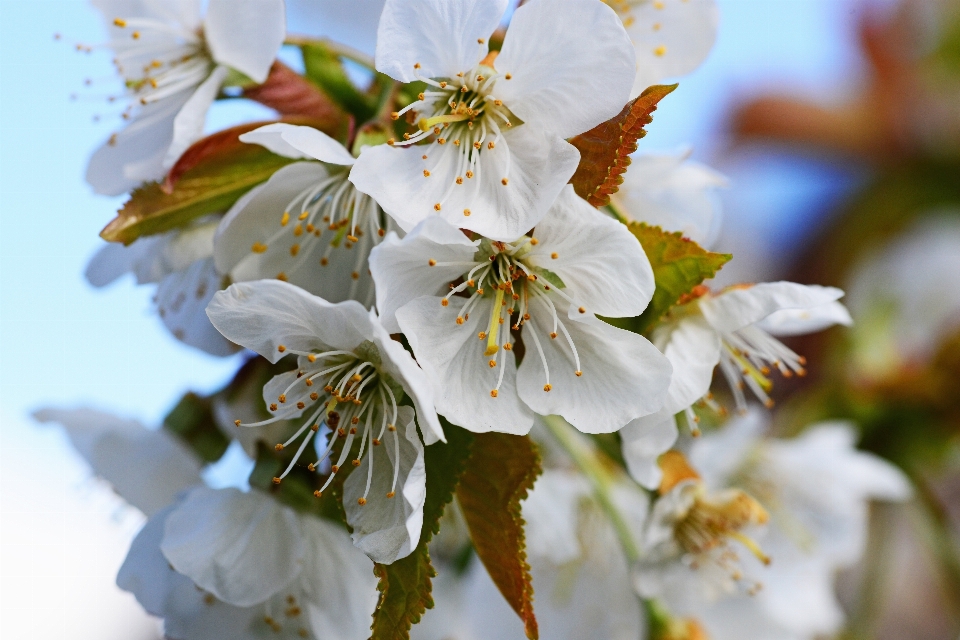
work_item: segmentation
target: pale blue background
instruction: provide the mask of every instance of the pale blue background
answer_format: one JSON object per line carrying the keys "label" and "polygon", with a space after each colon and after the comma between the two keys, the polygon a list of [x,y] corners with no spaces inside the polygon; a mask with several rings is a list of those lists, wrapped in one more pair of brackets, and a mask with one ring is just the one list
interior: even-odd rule
{"label": "pale blue background", "polygon": [[[185,389],[211,390],[228,378],[237,362],[212,358],[191,350],[170,338],[150,311],[151,287],[136,288],[128,279],[102,292],[91,289],[82,278],[83,265],[101,244],[97,234],[123,200],[95,197],[82,179],[86,158],[118,122],[103,100],[70,100],[70,94],[106,96],[113,89],[108,54],[78,54],[71,42],[97,42],[101,37],[97,15],[80,0],[0,0],[0,501],[0,636],[11,639],[134,640],[158,636],[129,596],[112,587],[112,577],[140,520],[94,482],[56,429],[35,427],[27,416],[39,406],[88,404],[155,424]],[[854,77],[860,65],[850,36],[857,3],[852,0],[720,0],[723,16],[719,43],[710,60],[663,103],[641,148],[666,149],[693,142],[697,158],[711,162],[726,154],[727,141],[720,127],[732,101],[771,85],[820,99],[840,99],[837,89]],[[735,181],[726,199],[727,232],[719,248],[740,250],[730,273],[749,275],[798,243],[824,200],[846,188],[838,172],[798,161],[756,162],[741,156],[720,165]],[[259,108],[234,105],[218,110],[209,123],[214,128],[263,114]],[[98,125],[90,121],[95,112],[105,115]],[[84,78],[94,78],[94,87],[84,89]]]}

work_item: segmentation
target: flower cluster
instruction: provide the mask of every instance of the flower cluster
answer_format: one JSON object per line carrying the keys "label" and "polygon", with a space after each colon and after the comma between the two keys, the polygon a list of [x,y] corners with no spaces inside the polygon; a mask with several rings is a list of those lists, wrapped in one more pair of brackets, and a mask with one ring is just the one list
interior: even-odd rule
{"label": "flower cluster", "polygon": [[[766,637],[812,638],[841,624],[830,589],[833,572],[860,556],[867,499],[904,499],[909,489],[895,470],[853,449],[848,426],[822,425],[789,442],[763,438],[752,399],[771,407],[773,378],[805,375],[805,359],[778,339],[851,323],[839,289],[784,282],[717,286],[707,283],[730,257],[706,250],[718,235],[720,175],[680,154],[632,153],[659,100],[674,88],[655,83],[694,70],[710,51],[718,21],[713,0],[531,0],[508,12],[508,0],[390,0],[335,20],[352,26],[352,41],[375,42],[375,51],[356,50],[331,40],[285,34],[282,0],[217,1],[173,3],[99,0],[124,85],[128,122],[91,160],[87,179],[100,194],[135,192],[103,237],[116,241],[97,253],[86,271],[91,284],[103,287],[128,272],[157,287],[156,310],[175,338],[217,357],[248,351],[235,379],[213,396],[187,395],[158,430],[89,410],[41,410],[37,419],[62,423],[94,468],[148,518],[117,578],[175,638],[362,638],[372,623],[374,637],[407,637],[435,593],[437,608],[413,634],[479,637],[637,638],[645,624],[654,639],[742,637],[745,624],[768,630]],[[215,101],[240,96],[275,108],[277,119],[203,136],[205,113]],[[254,464],[243,490],[205,487],[200,472],[236,440]],[[283,43],[302,54],[303,75],[274,60]],[[719,426],[730,408],[743,417],[697,440],[703,422]],[[794,588],[817,605],[793,606]],[[429,546],[441,576],[432,584]],[[505,603],[520,615],[499,615]]]}

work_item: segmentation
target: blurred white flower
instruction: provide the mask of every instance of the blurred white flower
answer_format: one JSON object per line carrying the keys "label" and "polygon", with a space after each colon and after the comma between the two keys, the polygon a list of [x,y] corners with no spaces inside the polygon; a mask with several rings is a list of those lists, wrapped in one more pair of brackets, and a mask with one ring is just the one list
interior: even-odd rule
{"label": "blurred white flower", "polygon": [[438,216],[457,227],[467,228],[495,240],[510,241],[527,232],[545,213],[574,172],[580,159],[577,150],[565,140],[617,115],[627,101],[636,58],[626,34],[613,12],[598,0],[533,0],[516,9],[499,55],[488,54],[486,40],[501,21],[508,0],[387,0],[381,17],[376,56],[378,70],[401,82],[421,81],[428,85],[417,100],[393,115],[399,119],[409,112],[418,116],[419,132],[393,144],[365,148],[350,178],[360,190],[373,196],[404,230],[408,231],[426,217]]}
{"label": "blurred white flower", "polygon": [[149,429],[137,421],[124,419],[111,414],[87,408],[69,410],[46,408],[34,412],[33,417],[40,422],[54,422],[62,425],[74,447],[91,466],[95,474],[110,483],[121,498],[148,516],[152,516],[173,502],[179,493],[201,483],[202,461],[173,435],[162,429]]}
{"label": "blurred white flower", "polygon": [[649,86],[660,83],[666,79],[686,75],[699,67],[711,51],[716,40],[719,20],[719,11],[715,0],[603,0],[614,8],[624,25],[636,49],[637,69],[631,96],[636,96]]}
{"label": "blurred white flower", "polygon": [[[356,436],[360,441],[359,454],[350,462],[356,468],[344,485],[344,502],[355,543],[376,561],[387,564],[412,552],[419,540],[425,495],[423,448],[418,435],[413,409],[399,405],[405,396],[412,400],[427,444],[444,437],[433,406],[432,388],[413,358],[382,329],[375,315],[353,301],[333,305],[285,282],[266,280],[249,283],[239,283],[216,295],[207,310],[214,325],[232,340],[261,354],[273,364],[286,354],[298,355],[298,368],[274,377],[262,390],[272,418],[247,425],[237,420],[237,427],[254,427],[309,415],[300,428],[284,443],[277,443],[278,450],[290,445],[306,433],[287,469],[273,481],[279,484],[291,470],[323,423],[331,429],[329,441],[319,459],[307,467],[313,471],[330,454],[338,437],[347,439],[327,481],[316,494],[320,496],[346,461]],[[379,471],[374,472],[375,459],[380,461]]]}
{"label": "blurred white flower", "polygon": [[671,447],[677,436],[675,414],[684,413],[691,430],[696,432],[698,419],[692,409],[693,404],[702,399],[718,408],[708,396],[714,370],[718,364],[732,391],[739,412],[746,410],[745,385],[767,406],[773,405],[767,392],[771,389],[770,368],[776,368],[783,376],[804,375],[805,360],[776,339],[774,335],[795,335],[818,331],[834,324],[848,325],[852,322],[845,307],[837,301],[844,294],[840,289],[784,282],[729,287],[715,294],[702,286],[696,293],[699,297],[675,309],[655,330],[652,340],[672,364],[673,374],[664,406],[658,413],[635,420],[621,430],[624,457],[634,478],[649,489],[660,483],[660,471],[656,464],[657,456]]}
{"label": "blurred white flower", "polygon": [[[390,235],[371,255],[371,269],[377,284],[378,306],[388,331],[402,330],[436,391],[437,411],[456,424],[476,432],[495,431],[526,434],[533,424],[533,413],[561,415],[582,431],[592,433],[614,432],[632,419],[659,409],[670,374],[666,359],[645,338],[601,322],[595,314],[616,317],[640,315],[654,292],[652,270],[637,239],[621,224],[595,210],[567,187],[532,234],[507,243],[485,239],[471,241],[459,230],[431,217],[402,240]],[[526,355],[518,368],[515,363],[513,331],[522,337]]]}
{"label": "blurred white flower", "polygon": [[200,486],[188,493],[182,501],[154,515],[135,539],[117,578],[118,586],[133,593],[148,612],[164,619],[165,636],[177,640],[253,640],[266,636],[289,640],[306,638],[352,640],[366,632],[377,597],[370,561],[351,545],[346,531],[328,521],[294,512],[261,492],[242,493],[235,489],[215,490]]}
{"label": "blurred white flower", "polygon": [[913,368],[921,368],[928,364],[944,340],[960,330],[960,227],[955,212],[944,212],[917,223],[896,239],[867,255],[855,268],[849,280],[848,304],[858,324],[853,337],[853,375],[868,381],[879,380]]}
{"label": "blurred white flower", "polygon": [[373,285],[367,266],[368,253],[394,225],[372,198],[358,191],[348,179],[355,159],[342,145],[323,133],[311,127],[273,124],[242,135],[241,141],[262,145],[281,156],[321,161],[296,163],[276,171],[267,183],[256,188],[240,200],[223,219],[214,242],[216,267],[236,281],[276,278],[288,281],[331,302],[357,300],[369,307],[373,301]]}
{"label": "blurred white flower", "polygon": [[110,243],[97,252],[87,265],[85,276],[94,287],[104,287],[128,273],[133,273],[138,284],[158,283],[154,300],[157,312],[166,327],[178,340],[212,355],[229,356],[239,349],[217,332],[206,317],[205,308],[216,292],[223,287],[224,278],[214,265],[213,252],[213,238],[219,222],[219,216],[207,216],[182,229],[140,239],[129,245]]}
{"label": "blurred white flower", "polygon": [[203,132],[206,114],[231,70],[235,70],[262,84],[285,36],[285,16],[283,0],[210,0],[204,17],[201,0],[91,0],[107,22],[115,64],[125,83],[128,106],[123,117],[131,122],[113,136],[91,157],[86,177],[97,193],[119,195],[147,181],[157,180]]}
{"label": "blurred white flower", "polygon": [[719,234],[721,224],[721,204],[716,190],[727,186],[726,178],[708,167],[688,159],[691,151],[686,150],[671,154],[639,153],[631,157],[632,162],[617,193],[610,196],[613,205],[634,220],[661,227],[667,231],[677,231],[704,247],[710,247]]}
{"label": "blurred white flower", "polygon": [[738,555],[742,573],[763,585],[751,595],[732,590],[723,597],[690,586],[703,567],[674,566],[672,583],[663,583],[662,597],[675,614],[694,617],[704,625],[711,640],[733,640],[748,635],[766,640],[831,636],[839,630],[845,618],[834,593],[835,572],[856,562],[864,552],[870,500],[902,501],[910,496],[910,487],[904,475],[889,463],[855,449],[855,430],[847,423],[824,423],[812,426],[795,439],[763,439],[767,419],[762,411],[754,410],[713,434],[708,434],[693,443],[689,457],[707,491],[748,491],[769,516],[761,547],[774,561],[766,567],[751,553]]}

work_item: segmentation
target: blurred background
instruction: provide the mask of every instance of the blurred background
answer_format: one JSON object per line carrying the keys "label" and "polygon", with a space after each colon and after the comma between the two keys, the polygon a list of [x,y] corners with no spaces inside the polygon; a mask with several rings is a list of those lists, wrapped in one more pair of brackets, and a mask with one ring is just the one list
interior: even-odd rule
{"label": "blurred background", "polygon": [[[814,366],[806,388],[797,388],[776,418],[781,431],[820,417],[850,417],[864,424],[865,446],[895,460],[923,482],[921,506],[890,508],[877,516],[869,553],[883,559],[841,579],[852,616],[850,638],[922,638],[955,640],[960,586],[955,535],[960,486],[949,479],[958,462],[956,442],[960,379],[960,321],[960,241],[952,222],[960,219],[960,165],[954,159],[959,140],[960,27],[945,12],[949,0],[719,0],[722,19],[717,45],[708,61],[660,105],[641,150],[671,150],[690,144],[694,156],[731,178],[724,197],[724,230],[714,249],[736,255],[720,276],[724,283],[782,278],[853,287],[851,306],[870,322],[852,337],[835,334],[799,345]],[[97,234],[123,201],[95,196],[82,179],[87,157],[113,130],[119,112],[104,101],[114,88],[108,52],[78,53],[76,43],[92,44],[104,39],[97,16],[84,0],[0,0],[0,637],[89,640],[152,640],[159,637],[158,626],[112,581],[142,518],[95,480],[58,429],[34,425],[29,414],[40,407],[89,405],[156,425],[185,390],[212,391],[229,379],[239,361],[208,357],[173,340],[150,311],[150,290],[125,279],[104,290],[93,290],[82,277],[86,262],[102,243]],[[215,105],[207,124],[210,131],[266,116],[266,108],[236,100]],[[899,576],[891,588],[865,594],[859,587],[883,574]],[[293,24],[290,31],[317,32],[314,26]]]}

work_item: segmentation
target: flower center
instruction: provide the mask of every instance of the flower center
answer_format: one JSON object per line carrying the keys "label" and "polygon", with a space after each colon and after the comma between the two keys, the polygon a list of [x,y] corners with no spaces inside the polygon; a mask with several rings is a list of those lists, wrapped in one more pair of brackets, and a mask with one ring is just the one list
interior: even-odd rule
{"label": "flower center", "polygon": [[787,379],[795,374],[802,377],[806,374],[804,357],[797,354],[763,330],[755,326],[748,326],[736,331],[723,334],[723,349],[721,353],[721,368],[734,394],[737,407],[742,413],[746,408],[746,400],[743,393],[744,386],[748,387],[768,408],[773,406],[773,401],[768,394],[774,385],[770,378],[771,366],[778,370]]}
{"label": "flower center", "polygon": [[[528,257],[531,249],[539,243],[535,237],[524,236],[512,243],[483,240],[473,262],[455,263],[440,263],[432,259],[427,262],[431,266],[462,266],[467,268],[460,282],[451,283],[451,291],[441,299],[441,306],[448,306],[452,300],[464,300],[456,318],[457,324],[464,324],[473,309],[484,304],[489,305],[490,315],[487,329],[478,333],[478,338],[487,342],[482,355],[490,368],[500,367],[497,383],[490,396],[496,398],[502,385],[504,370],[501,351],[512,351],[511,330],[522,332],[523,339],[530,338],[543,365],[545,376],[544,392],[551,392],[550,372],[538,331],[530,321],[534,314],[548,318],[546,325],[553,326],[548,336],[552,341],[562,333],[571,352],[577,378],[583,374],[578,353],[571,335],[564,323],[553,298],[557,297],[570,304],[574,303],[562,290],[565,286],[558,276],[546,269],[532,265]],[[587,310],[579,307],[581,314]]]}
{"label": "flower center", "polygon": [[294,378],[267,407],[273,417],[256,423],[235,422],[236,426],[255,427],[293,418],[310,406],[310,416],[287,441],[276,445],[276,450],[281,451],[307,432],[296,453],[283,473],[273,481],[278,485],[291,471],[322,424],[330,430],[327,446],[316,462],[308,465],[309,471],[315,471],[331,453],[337,438],[345,438],[340,456],[323,486],[314,494],[319,498],[345,463],[356,437],[360,438],[359,453],[351,464],[359,468],[366,450],[371,457],[365,491],[359,502],[365,505],[371,484],[373,471],[373,449],[381,444],[388,433],[392,435],[396,464],[393,469],[393,485],[386,498],[394,498],[399,471],[399,438],[396,427],[399,400],[404,396],[402,390],[392,378],[381,370],[380,352],[372,342],[366,341],[353,350],[334,350],[323,352],[300,352],[281,345],[277,349],[282,353],[292,353],[300,356]]}
{"label": "flower center", "polygon": [[[475,193],[480,189],[482,165],[480,161],[482,154],[493,153],[502,154],[502,162],[488,165],[488,169],[503,173],[495,177],[504,187],[509,184],[511,157],[503,131],[521,123],[495,94],[497,81],[501,79],[510,80],[511,74],[501,74],[492,66],[495,55],[490,55],[470,71],[458,73],[456,79],[432,79],[423,77],[417,71],[417,78],[428,85],[428,89],[418,95],[418,100],[391,115],[396,120],[409,112],[418,116],[416,133],[404,133],[404,140],[399,142],[391,140],[389,144],[396,146],[410,146],[432,139],[439,148],[440,160],[455,167],[454,175],[443,196],[434,206],[434,210],[440,210],[455,188],[473,182]],[[432,174],[429,167],[436,167],[435,163],[426,165],[422,174],[428,180]],[[423,161],[429,160],[430,155],[424,152]],[[469,216],[471,211],[465,208],[464,215]]]}
{"label": "flower center", "polygon": [[123,115],[129,119],[132,108],[138,105],[146,105],[197,86],[208,77],[214,66],[202,33],[160,20],[145,18],[116,18],[113,23],[125,35],[113,40],[110,44],[115,53],[114,62],[119,72],[126,80],[126,87],[134,100]]}
{"label": "flower center", "polygon": [[306,263],[318,261],[321,267],[329,266],[333,250],[356,250],[356,256],[351,273],[352,283],[348,297],[354,300],[361,275],[365,270],[364,264],[372,247],[378,244],[391,224],[374,199],[356,190],[348,179],[349,171],[338,171],[317,184],[301,191],[287,206],[280,218],[279,225],[265,241],[253,243],[250,251],[255,254],[274,252],[286,254],[295,259],[292,266],[277,274],[277,279],[286,280]]}

